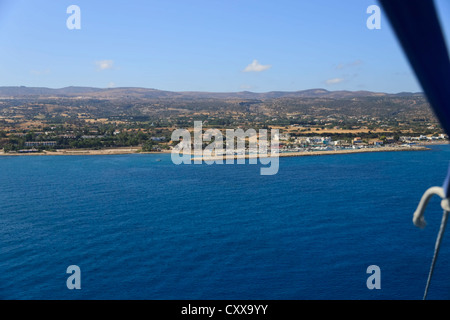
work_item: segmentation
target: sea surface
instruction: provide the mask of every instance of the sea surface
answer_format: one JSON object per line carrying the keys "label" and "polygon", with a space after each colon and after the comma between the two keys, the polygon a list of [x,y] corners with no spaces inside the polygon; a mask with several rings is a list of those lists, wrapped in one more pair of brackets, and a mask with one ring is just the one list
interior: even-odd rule
{"label": "sea surface", "polygon": [[[333,299],[422,299],[442,214],[438,197],[432,199],[425,214],[428,225],[422,230],[412,224],[413,213],[424,191],[431,186],[441,186],[446,176],[450,158],[450,146],[433,146],[431,151],[388,152],[281,158],[278,175],[260,176],[260,164],[232,165],[174,165],[169,154],[147,154],[92,156],[0,156],[0,299],[141,299],[160,300],[183,299],[286,299],[290,300]],[[445,234],[428,295],[428,299],[450,299],[450,234]],[[69,290],[66,285],[69,265],[78,265],[81,271],[81,290]],[[367,267],[379,265],[381,289],[369,290]]]}

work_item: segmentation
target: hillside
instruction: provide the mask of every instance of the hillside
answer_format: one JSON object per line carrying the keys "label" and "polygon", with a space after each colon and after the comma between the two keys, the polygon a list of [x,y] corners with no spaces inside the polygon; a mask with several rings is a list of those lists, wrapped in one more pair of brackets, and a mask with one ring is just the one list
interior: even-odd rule
{"label": "hillside", "polygon": [[206,92],[186,91],[178,92],[168,91],[146,88],[130,87],[108,88],[80,87],[67,87],[58,89],[41,87],[7,86],[9,87],[0,87],[0,97],[73,97],[96,98],[113,98],[118,99],[126,97],[143,98],[199,98],[222,99],[263,99],[286,98],[331,98],[335,99],[361,97],[400,96],[417,96],[421,93],[408,93],[390,94],[377,92],[363,91],[330,91],[323,89],[313,89],[297,91],[275,91],[260,93],[247,91],[237,92]]}
{"label": "hillside", "polygon": [[84,118],[94,119],[99,118],[130,119],[130,117],[144,121],[152,119],[166,119],[172,117],[187,117],[197,114],[222,118],[234,117],[241,119],[290,119],[294,122],[308,117],[315,118],[331,117],[345,120],[352,117],[402,121],[436,121],[424,95],[420,93],[403,93],[393,94],[365,91],[330,91],[323,89],[314,89],[290,92],[276,91],[261,93],[244,91],[224,93],[210,92],[175,92],[144,88],[114,88],[106,89],[86,87],[68,87],[59,89],[27,87],[0,87],[0,117],[6,119],[22,119],[33,120],[37,118],[66,120]]}

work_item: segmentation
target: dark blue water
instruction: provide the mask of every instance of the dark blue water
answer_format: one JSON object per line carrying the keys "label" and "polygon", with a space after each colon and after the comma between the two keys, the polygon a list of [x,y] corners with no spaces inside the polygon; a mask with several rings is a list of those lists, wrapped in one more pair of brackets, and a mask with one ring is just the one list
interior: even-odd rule
{"label": "dark blue water", "polygon": [[[70,156],[44,156],[0,157],[0,299],[422,299],[442,213],[437,197],[432,200],[425,215],[428,225],[423,231],[412,224],[412,215],[423,192],[429,187],[443,183],[450,158],[450,146],[435,146],[432,151],[371,153],[313,157],[281,158],[278,175],[261,177],[259,165],[173,165],[169,155]],[[450,235],[445,234],[428,297],[432,299],[450,299]],[[81,269],[81,290],[69,290],[66,286],[66,267],[77,264]],[[378,265],[381,270],[381,290],[369,290],[366,285],[368,265]]]}

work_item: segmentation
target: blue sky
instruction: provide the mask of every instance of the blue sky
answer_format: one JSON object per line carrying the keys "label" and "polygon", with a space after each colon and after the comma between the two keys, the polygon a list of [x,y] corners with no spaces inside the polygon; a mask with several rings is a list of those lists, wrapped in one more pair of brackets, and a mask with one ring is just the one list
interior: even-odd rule
{"label": "blue sky", "polygon": [[[226,92],[245,91],[264,92],[276,90],[291,91],[318,88],[333,90],[365,90],[385,92],[421,91],[385,16],[381,12],[381,30],[369,30],[366,26],[368,5],[378,4],[376,0],[318,0],[312,1],[292,0],[157,0],[102,1],[98,0],[0,0],[0,86],[40,86],[58,88],[70,86],[117,87],[143,87],[175,91],[205,91]],[[73,3],[81,8],[81,30],[70,30],[66,27],[67,9]],[[449,1],[439,0],[437,4],[441,13],[450,16]],[[443,21],[448,36],[448,21]]]}

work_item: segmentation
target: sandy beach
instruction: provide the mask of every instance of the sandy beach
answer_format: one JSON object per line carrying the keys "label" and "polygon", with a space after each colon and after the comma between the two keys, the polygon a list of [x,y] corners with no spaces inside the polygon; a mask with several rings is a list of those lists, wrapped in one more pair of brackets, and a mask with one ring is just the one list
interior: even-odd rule
{"label": "sandy beach", "polygon": [[5,153],[2,151],[0,152],[0,156],[41,156],[50,155],[54,156],[56,155],[60,156],[77,155],[112,155],[127,154],[131,154],[138,153],[142,148],[127,148],[102,149],[100,150],[76,149],[69,149],[53,151],[45,151],[41,152],[25,153],[13,152]]}
{"label": "sandy beach", "polygon": [[[69,149],[53,151],[48,151],[28,153],[11,152],[7,153],[0,151],[0,156],[61,156],[92,155],[109,155],[132,154],[156,154],[171,153],[171,151],[167,150],[156,152],[141,152],[141,148],[137,147],[128,147],[124,148],[117,148],[96,150],[80,149]],[[339,150],[321,151],[297,152],[282,152],[278,153],[279,157],[318,156],[323,155],[350,154],[354,153],[377,152],[409,151],[424,151],[430,149],[423,145],[421,145],[407,147],[401,146],[353,149]],[[194,154],[192,160],[202,160],[235,159],[239,157],[236,155],[218,156],[208,157],[196,156]],[[238,156],[245,159],[258,157],[256,154],[252,155]],[[267,155],[261,155],[260,157],[267,157]]]}
{"label": "sandy beach", "polygon": [[[368,152],[386,152],[409,151],[426,151],[431,149],[424,146],[412,146],[410,147],[389,147],[367,148],[356,149],[336,150],[323,151],[295,152],[282,152],[278,153],[278,157],[288,157],[311,156],[334,155],[339,154],[367,153]],[[196,160],[211,161],[223,159],[223,160],[230,159],[244,158],[245,159],[261,157],[269,157],[272,155],[255,155],[257,154],[250,155],[229,155],[223,156],[201,157],[193,157],[192,160]]]}

